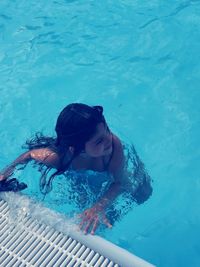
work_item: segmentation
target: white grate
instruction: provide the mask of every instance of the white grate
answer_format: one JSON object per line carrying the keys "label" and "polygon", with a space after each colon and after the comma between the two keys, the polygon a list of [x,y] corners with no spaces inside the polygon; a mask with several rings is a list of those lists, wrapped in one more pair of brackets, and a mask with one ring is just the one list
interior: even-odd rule
{"label": "white grate", "polygon": [[9,224],[9,209],[8,205],[4,200],[0,200],[0,266],[3,267],[56,267],[63,267],[67,266],[80,267],[119,267],[119,265],[91,249],[69,236],[66,236],[60,232],[56,231],[56,230],[29,217],[24,218],[20,225],[23,223],[23,227],[18,227],[17,224]]}
{"label": "white grate", "polygon": [[[21,194],[10,192],[0,193],[0,267],[64,267],[68,266],[79,267],[131,267],[155,267],[155,266],[106,240],[96,235],[95,236],[82,234],[75,226],[70,224],[70,221],[49,209]],[[27,212],[31,212],[31,216],[27,216]]]}

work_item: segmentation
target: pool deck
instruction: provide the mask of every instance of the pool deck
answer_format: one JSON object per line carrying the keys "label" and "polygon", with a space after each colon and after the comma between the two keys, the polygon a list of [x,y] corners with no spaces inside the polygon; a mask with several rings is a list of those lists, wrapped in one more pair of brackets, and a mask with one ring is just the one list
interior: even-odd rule
{"label": "pool deck", "polygon": [[[11,218],[12,214],[7,195],[10,193],[0,194],[0,267],[63,267],[67,266],[82,267],[100,267],[153,267],[153,265],[108,241],[96,235],[95,236],[82,234],[76,227],[68,226],[68,230],[62,231],[63,226],[67,230],[67,226],[65,227],[66,220],[61,216],[60,219],[58,215],[46,208],[42,207],[42,210],[46,210],[42,214],[42,220],[35,218],[34,214],[28,214],[25,212],[26,208],[20,209],[21,214],[19,217],[19,212],[16,218]],[[46,213],[53,217],[55,227],[47,224],[47,221],[43,221]],[[55,218],[59,219],[55,224]]]}

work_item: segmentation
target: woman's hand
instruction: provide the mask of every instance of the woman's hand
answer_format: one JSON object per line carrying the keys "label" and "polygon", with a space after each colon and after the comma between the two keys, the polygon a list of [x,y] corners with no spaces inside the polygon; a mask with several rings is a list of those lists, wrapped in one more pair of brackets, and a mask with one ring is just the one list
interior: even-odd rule
{"label": "woman's hand", "polygon": [[109,221],[106,217],[105,212],[102,206],[98,204],[96,204],[96,205],[90,208],[85,210],[80,216],[81,220],[80,227],[81,231],[82,229],[85,235],[86,234],[89,232],[93,235],[95,232],[99,224],[101,223],[105,224],[108,228],[112,228],[112,226]]}
{"label": "woman's hand", "polygon": [[8,178],[12,175],[14,171],[14,167],[11,165],[1,171],[0,174],[0,181],[6,180]]}

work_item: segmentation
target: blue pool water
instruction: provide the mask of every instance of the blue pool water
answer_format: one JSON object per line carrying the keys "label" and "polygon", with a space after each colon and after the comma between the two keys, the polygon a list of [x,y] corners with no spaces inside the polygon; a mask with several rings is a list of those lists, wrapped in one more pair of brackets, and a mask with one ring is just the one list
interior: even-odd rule
{"label": "blue pool water", "polygon": [[[22,152],[21,147],[25,140],[39,130],[43,130],[47,134],[54,134],[54,124],[59,111],[69,102],[84,102],[90,104],[100,104],[104,106],[106,117],[113,131],[126,141],[134,143],[150,174],[154,180],[154,194],[144,205],[136,207],[110,230],[101,233],[104,237],[159,266],[168,267],[183,266],[198,267],[200,263],[200,215],[199,210],[200,174],[199,160],[200,152],[199,140],[200,132],[199,122],[200,72],[199,53],[200,31],[200,1],[135,1],[127,0],[85,1],[61,0],[49,1],[1,0],[0,5],[0,143],[1,150],[0,169]],[[39,176],[36,169],[28,167],[20,175],[21,179],[27,179],[29,184],[29,193],[36,194]],[[56,195],[49,200],[53,208],[59,207],[61,199]]]}

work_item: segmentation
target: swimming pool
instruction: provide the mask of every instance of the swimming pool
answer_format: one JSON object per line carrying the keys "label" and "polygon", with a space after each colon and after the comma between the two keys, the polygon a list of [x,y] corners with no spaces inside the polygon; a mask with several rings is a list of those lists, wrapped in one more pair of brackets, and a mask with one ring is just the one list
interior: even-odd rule
{"label": "swimming pool", "polygon": [[[137,207],[127,214],[113,229],[102,233],[106,238],[153,263],[159,266],[199,266],[200,258],[200,246],[198,241],[200,218],[198,206],[198,196],[200,187],[199,176],[199,124],[199,70],[200,6],[199,1],[170,1],[163,3],[156,1],[133,1],[125,0],[100,2],[96,1],[36,1],[1,1],[0,6],[0,63],[0,118],[1,126],[0,139],[1,149],[0,168],[7,164],[21,152],[21,144],[36,131],[42,130],[46,133],[53,134],[53,126],[59,111],[67,104],[74,101],[103,105],[106,117],[111,127],[123,140],[134,143],[150,174],[154,180],[154,192],[152,197],[143,205]],[[24,179],[29,179],[29,188],[35,193],[37,189],[37,172],[28,167],[20,176]]]}

